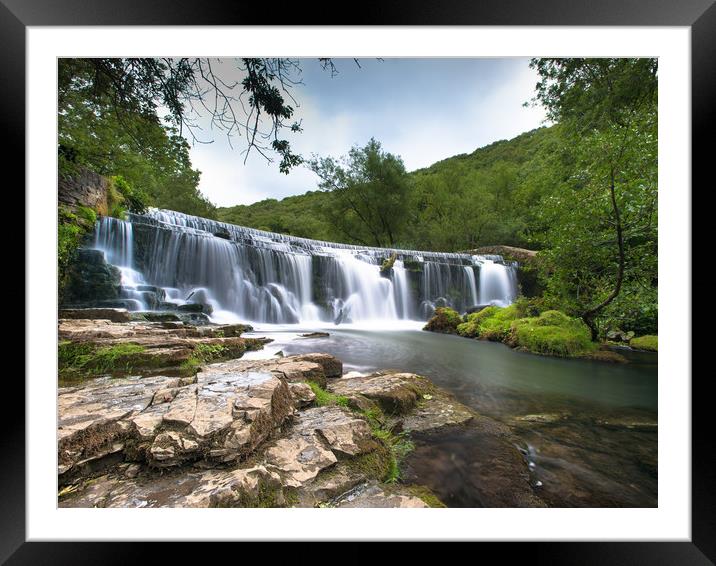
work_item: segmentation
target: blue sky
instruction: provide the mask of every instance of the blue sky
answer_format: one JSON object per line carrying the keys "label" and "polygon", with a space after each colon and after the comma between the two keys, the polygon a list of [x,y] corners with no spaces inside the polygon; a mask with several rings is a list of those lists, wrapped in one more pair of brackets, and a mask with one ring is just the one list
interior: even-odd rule
{"label": "blue sky", "polygon": [[[385,150],[401,156],[408,170],[414,170],[459,153],[469,153],[480,147],[501,139],[508,139],[543,124],[544,113],[541,108],[523,106],[533,95],[538,75],[528,67],[529,60],[520,58],[500,59],[387,59],[360,59],[360,69],[352,59],[334,59],[339,73],[332,78],[315,59],[301,60],[301,84],[294,87],[293,94],[299,104],[295,116],[302,121],[303,133],[285,134],[297,152],[309,158],[313,154],[338,157],[346,154],[353,145],[363,146],[372,136],[381,142]],[[268,198],[278,199],[316,189],[317,180],[314,174],[304,167],[295,168],[288,176],[279,172],[277,162],[268,163],[257,153],[251,153],[245,165],[241,151],[245,146],[245,138],[232,139],[233,150],[222,133],[216,133],[212,144],[195,144],[191,150],[192,163],[202,172],[200,190],[218,206],[248,204]]]}

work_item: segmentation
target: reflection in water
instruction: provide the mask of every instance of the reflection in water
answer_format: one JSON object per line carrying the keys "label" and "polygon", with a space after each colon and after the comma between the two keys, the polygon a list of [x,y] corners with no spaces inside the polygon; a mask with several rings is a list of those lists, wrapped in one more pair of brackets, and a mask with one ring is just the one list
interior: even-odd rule
{"label": "reflection in water", "polygon": [[[271,348],[280,349],[287,355],[311,351],[329,352],[344,361],[346,370],[398,369],[424,375],[474,409],[507,425],[520,441],[520,449],[530,464],[530,482],[535,492],[550,506],[613,506],[644,507],[657,506],[657,355],[633,353],[629,364],[556,359],[512,351],[504,345],[412,330],[386,332],[365,330],[330,328],[331,337],[313,340],[291,340],[296,333],[258,332],[276,339]],[[416,451],[407,463],[408,480],[426,483],[451,506],[520,505],[518,500],[507,501],[503,495],[517,489],[484,466],[476,468],[474,463],[481,460],[474,452],[489,449],[470,437],[473,431],[451,432],[431,441],[429,446],[416,438]],[[500,462],[493,461],[498,472]]]}

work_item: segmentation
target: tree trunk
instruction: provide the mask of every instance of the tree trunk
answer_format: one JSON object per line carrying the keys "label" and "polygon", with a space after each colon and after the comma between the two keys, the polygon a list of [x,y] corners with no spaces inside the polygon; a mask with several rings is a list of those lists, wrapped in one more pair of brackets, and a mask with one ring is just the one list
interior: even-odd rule
{"label": "tree trunk", "polygon": [[615,190],[615,176],[614,169],[612,168],[610,181],[610,192],[612,208],[615,220],[616,238],[618,249],[618,270],[614,288],[607,298],[599,304],[583,312],[581,318],[590,329],[593,341],[598,340],[598,331],[595,320],[598,313],[607,306],[619,295],[623,281],[625,266],[625,257],[623,237],[623,230],[620,212],[616,201]]}

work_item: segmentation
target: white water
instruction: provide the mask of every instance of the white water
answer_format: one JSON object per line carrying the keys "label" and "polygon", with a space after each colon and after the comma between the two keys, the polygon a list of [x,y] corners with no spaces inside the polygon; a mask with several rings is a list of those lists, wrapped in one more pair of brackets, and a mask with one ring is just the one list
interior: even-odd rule
{"label": "white water", "polygon": [[489,259],[484,259],[480,269],[480,304],[492,304],[505,307],[514,301],[516,285],[512,271],[504,268],[506,267]]}
{"label": "white water", "polygon": [[[446,305],[461,311],[480,303],[509,304],[516,295],[514,267],[503,263],[500,257],[374,248],[310,240],[241,227],[169,211],[153,210],[145,215],[130,215],[128,222],[104,217],[98,224],[94,247],[103,251],[107,260],[122,270],[123,298],[132,301],[133,308],[167,308],[188,302],[208,303],[213,307],[212,320],[219,322],[245,321],[270,324],[345,325],[379,324],[383,327],[403,326],[402,322],[427,319],[437,306]],[[380,274],[381,264],[394,253],[396,258],[389,274]],[[151,300],[148,291],[159,286],[161,297]]]}

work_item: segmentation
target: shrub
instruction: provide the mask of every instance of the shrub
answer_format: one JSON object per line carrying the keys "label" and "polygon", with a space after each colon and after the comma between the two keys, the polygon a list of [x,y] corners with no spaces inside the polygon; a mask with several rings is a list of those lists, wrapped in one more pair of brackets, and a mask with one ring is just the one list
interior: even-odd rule
{"label": "shrub", "polygon": [[132,186],[119,174],[110,178],[108,194],[108,203],[109,215],[118,218],[124,218],[127,211],[140,214],[145,212],[150,204],[150,199],[149,195],[140,189]]}
{"label": "shrub", "polygon": [[639,337],[633,338],[629,343],[630,347],[637,349],[658,352],[658,335],[647,335]]}
{"label": "shrub", "polygon": [[428,331],[446,333],[456,333],[458,325],[463,322],[462,317],[453,309],[446,307],[437,307],[433,316],[422,329]]}
{"label": "shrub", "polygon": [[572,357],[581,355],[594,350],[596,346],[591,340],[590,330],[581,320],[572,318],[558,311],[546,311],[538,317],[523,318],[512,322],[509,339],[512,344],[526,349],[534,353],[565,357]]}

